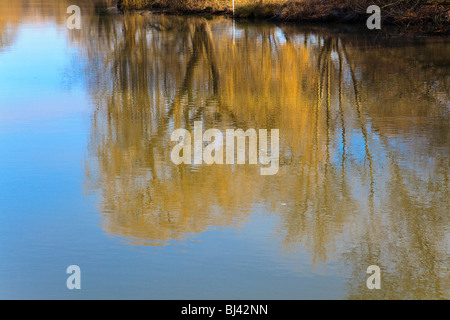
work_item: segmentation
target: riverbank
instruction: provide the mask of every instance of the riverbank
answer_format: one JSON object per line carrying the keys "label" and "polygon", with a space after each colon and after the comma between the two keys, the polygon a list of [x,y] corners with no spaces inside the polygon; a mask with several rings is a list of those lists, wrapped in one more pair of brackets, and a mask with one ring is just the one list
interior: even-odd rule
{"label": "riverbank", "polygon": [[[385,1],[375,0],[300,0],[296,1],[276,0],[235,0],[235,10],[234,14],[236,18],[265,19],[279,21],[296,22],[344,23],[365,23],[369,15],[366,11],[369,5],[378,4],[381,9],[382,24],[395,25],[408,32],[418,33],[449,34],[450,16],[450,6],[438,1],[430,0],[426,1],[400,0],[389,0]],[[149,10],[160,13],[175,14],[226,15],[233,15],[232,0],[164,0],[118,0],[118,6],[119,10]]]}

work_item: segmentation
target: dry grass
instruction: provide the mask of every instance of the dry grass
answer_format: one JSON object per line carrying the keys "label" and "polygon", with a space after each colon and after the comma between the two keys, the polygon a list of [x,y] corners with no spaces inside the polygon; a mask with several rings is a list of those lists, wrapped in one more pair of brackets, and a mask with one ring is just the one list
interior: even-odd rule
{"label": "dry grass", "polygon": [[366,8],[374,3],[381,8],[383,23],[389,23],[415,25],[426,23],[438,25],[449,24],[449,8],[439,4],[435,1],[429,0],[325,0],[301,0],[297,1],[288,1],[281,15],[282,20],[286,20],[335,21],[359,21],[367,19]]}
{"label": "dry grass", "polygon": [[[232,11],[232,0],[119,0],[119,6],[123,9],[137,9],[139,10],[148,8],[153,9],[169,9],[173,11],[184,12],[200,12],[213,13],[222,12],[231,13]],[[284,5],[289,1],[283,0],[235,0],[235,5],[236,11],[239,11],[243,14],[248,13],[253,10],[267,11],[274,15],[274,9],[281,9],[282,5]]]}
{"label": "dry grass", "polygon": [[[381,8],[383,23],[395,24],[408,27],[414,26],[430,30],[448,32],[448,27],[450,20],[449,6],[439,4],[438,0],[290,0],[235,0],[236,16],[246,18],[272,18],[284,21],[317,21],[352,22],[367,20],[366,10],[369,5],[376,4]],[[173,13],[196,13],[219,14],[230,14],[232,10],[232,0],[119,0],[119,8],[124,9],[157,9]]]}

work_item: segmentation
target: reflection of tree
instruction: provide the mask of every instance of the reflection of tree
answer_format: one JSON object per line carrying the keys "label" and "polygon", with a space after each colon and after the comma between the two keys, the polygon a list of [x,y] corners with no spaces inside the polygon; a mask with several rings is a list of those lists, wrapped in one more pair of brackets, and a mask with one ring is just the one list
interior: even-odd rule
{"label": "reflection of tree", "polygon": [[[111,2],[105,1],[94,6],[82,0],[83,30],[68,33],[74,45],[80,46],[89,64],[87,74],[88,88],[97,107],[93,114],[89,150],[91,156],[86,167],[87,181],[102,193],[103,228],[108,232],[124,237],[133,244],[163,244],[206,229],[210,226],[239,224],[251,213],[256,205],[277,213],[281,221],[276,231],[282,236],[285,250],[300,245],[308,249],[315,263],[328,263],[341,258],[348,264],[352,275],[348,285],[348,298],[448,298],[449,153],[450,149],[448,44],[440,40],[412,46],[399,41],[374,43],[354,36],[332,35],[326,31],[301,32],[294,26],[282,26],[237,24],[236,38],[233,42],[230,22],[224,18],[212,20],[132,14],[112,15]],[[206,127],[277,128],[281,130],[281,170],[277,176],[264,179],[253,166],[173,166],[170,161],[170,132],[177,127],[189,128],[198,118],[204,121]],[[15,37],[20,21],[29,16],[37,22],[49,20],[64,26],[68,2],[52,0],[36,1],[31,12],[25,2],[1,0],[0,5],[0,50],[11,44]],[[376,264],[382,268],[382,291],[368,291],[365,285],[367,265]]]}
{"label": "reflection of tree", "polygon": [[[328,262],[343,256],[356,276],[349,286],[351,299],[371,297],[365,290],[365,267],[378,263],[386,273],[384,282],[387,289],[378,297],[445,297],[446,248],[445,227],[448,223],[448,195],[449,133],[447,100],[448,69],[430,59],[411,64],[412,55],[396,55],[394,67],[377,45],[362,43],[357,39],[320,32],[299,34],[293,26],[238,25],[235,42],[230,31],[231,23],[225,19],[200,19],[131,14],[121,17],[93,17],[89,27],[79,35],[79,40],[91,62],[88,80],[93,99],[98,107],[93,118],[87,174],[102,193],[105,231],[126,237],[136,244],[161,244],[189,233],[204,231],[208,226],[239,223],[251,210],[254,203],[262,203],[267,210],[278,212],[282,221],[279,232],[283,235],[285,248],[301,244],[309,249],[315,263]],[[173,166],[170,160],[170,132],[177,127],[190,128],[196,119],[201,119],[206,127],[279,128],[281,133],[281,170],[277,176],[265,180],[253,166]],[[415,118],[416,122],[408,123],[401,115]],[[431,116],[435,116],[436,122],[422,123]],[[395,73],[378,72],[395,67]],[[403,95],[412,88],[416,89],[409,97]],[[408,50],[388,47],[390,52]],[[447,46],[440,44],[439,50],[446,51]],[[416,143],[410,143],[411,136],[418,139]]]}
{"label": "reflection of tree", "polygon": [[[191,24],[178,24],[164,18],[155,20],[137,15],[132,15],[124,20],[123,34],[109,60],[105,60],[109,77],[104,85],[108,86],[112,77],[111,97],[106,97],[103,92],[94,92],[102,108],[96,114],[94,128],[99,129],[92,135],[99,166],[99,176],[107,179],[101,183],[105,200],[105,209],[110,213],[105,227],[108,231],[141,239],[145,241],[160,242],[182,236],[187,232],[198,232],[212,224],[228,224],[240,220],[234,214],[236,209],[243,213],[246,208],[236,206],[237,196],[231,185],[247,185],[250,191],[257,182],[247,178],[252,173],[238,169],[229,180],[230,169],[211,167],[198,174],[187,168],[170,167],[170,128],[174,124],[189,127],[197,117],[207,117],[208,106],[196,102],[201,98],[207,96],[207,104],[217,104],[218,75],[209,25],[204,20],[196,20]],[[196,77],[202,77],[202,70],[207,70],[211,77],[212,86],[201,87]],[[165,50],[165,46],[168,41],[181,44],[176,48],[183,53],[178,57]],[[202,194],[202,199],[192,195],[206,188],[213,191]],[[214,203],[222,208],[216,215],[209,206]],[[101,78],[96,78],[96,88],[102,87]],[[151,43],[147,43],[147,31],[150,26]],[[174,96],[169,90],[173,87],[177,87]],[[106,110],[107,118],[103,116]]]}
{"label": "reflection of tree", "polygon": [[17,27],[18,21],[21,17],[25,8],[23,6],[19,6],[11,1],[0,1],[0,52],[4,48],[12,44],[17,34]]}
{"label": "reflection of tree", "polygon": [[[39,23],[50,21],[60,26],[65,26],[68,17],[67,10],[69,6],[75,4],[71,1],[65,0],[34,0],[31,6],[28,1],[6,0],[0,0],[0,50],[4,47],[8,46],[15,40],[17,33],[17,28],[20,22],[27,20]],[[115,4],[116,0],[96,0],[95,2],[88,0],[77,0],[76,5],[80,6],[84,17],[89,17],[99,21],[97,13],[100,13],[99,10],[105,10]]]}
{"label": "reflection of tree", "polygon": [[[355,281],[350,284],[351,291],[350,298],[441,298],[448,297],[447,271],[448,256],[444,231],[448,221],[449,204],[448,199],[448,151],[450,150],[448,141],[439,147],[447,149],[444,159],[436,158],[432,166],[423,166],[433,154],[428,154],[419,161],[409,158],[405,167],[405,152],[412,152],[396,148],[391,138],[399,139],[387,134],[383,119],[372,118],[371,108],[376,110],[380,100],[375,101],[369,96],[363,98],[356,72],[345,47],[337,40],[335,48],[339,63],[339,89],[338,100],[341,107],[342,69],[344,63],[348,66],[349,80],[348,85],[353,91],[356,120],[354,128],[359,124],[364,151],[364,170],[368,171],[367,193],[366,209],[360,208],[360,213],[365,212],[357,221],[357,237],[353,237],[351,249],[344,253],[345,260],[354,270]],[[365,286],[365,268],[372,264],[383,266],[385,291],[370,292]],[[346,148],[345,112],[341,111],[342,153],[342,186],[346,185],[344,167]],[[438,121],[448,121],[446,113],[435,99],[432,104],[422,106],[422,110],[428,110],[434,106],[442,118]],[[435,134],[437,129],[432,124],[425,132]],[[421,98],[419,103],[428,102],[432,96],[425,94],[428,98]],[[392,97],[390,101],[403,105],[403,101]],[[439,133],[448,136],[448,128],[442,128]],[[329,50],[332,46],[328,39],[323,46]],[[415,90],[414,95],[422,95],[423,90]],[[410,103],[411,109],[418,108],[418,104]],[[381,152],[386,153],[385,157],[376,156]],[[328,69],[320,74],[330,75]],[[417,158],[417,150],[411,154]],[[431,182],[430,177],[440,180]],[[326,102],[328,120],[328,108],[330,104]],[[402,114],[408,114],[412,110],[408,110]],[[441,78],[438,83],[446,82]],[[368,94],[378,93],[371,90]],[[406,82],[411,82],[411,78],[407,78]],[[322,82],[330,84],[330,80]],[[431,134],[427,139],[432,140]]]}

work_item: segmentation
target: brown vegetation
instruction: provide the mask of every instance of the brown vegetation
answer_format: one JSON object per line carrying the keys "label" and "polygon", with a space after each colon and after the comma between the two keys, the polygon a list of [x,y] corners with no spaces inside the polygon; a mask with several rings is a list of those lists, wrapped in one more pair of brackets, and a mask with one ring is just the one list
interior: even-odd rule
{"label": "brown vegetation", "polygon": [[[440,2],[433,0],[313,0],[298,0],[294,1],[280,0],[235,0],[235,16],[241,18],[268,18],[281,21],[310,22],[362,22],[369,16],[366,12],[368,5],[377,4],[382,10],[382,23],[398,25],[415,31],[448,33],[448,27],[450,20],[449,6],[444,2]],[[165,12],[180,14],[184,13],[199,14],[232,14],[232,0],[202,0],[198,1],[188,0],[119,0],[118,7],[123,10],[132,9],[142,9],[161,10]]]}

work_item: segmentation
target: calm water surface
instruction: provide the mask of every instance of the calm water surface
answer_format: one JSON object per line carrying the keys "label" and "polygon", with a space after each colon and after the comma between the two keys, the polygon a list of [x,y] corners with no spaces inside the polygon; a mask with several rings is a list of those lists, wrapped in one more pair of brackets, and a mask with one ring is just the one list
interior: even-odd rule
{"label": "calm water surface", "polygon": [[[78,0],[82,13],[82,30],[66,29],[66,10],[72,1],[0,1],[0,298],[34,298],[267,299],[450,299],[449,265],[450,65],[450,44],[448,39],[384,39],[371,35],[315,27],[238,22],[223,18],[212,19],[138,14],[120,15],[106,3],[94,5]],[[195,121],[202,121],[204,128],[280,129],[280,171],[274,176],[261,176],[258,165],[175,165],[170,161],[172,131],[177,128],[191,129]],[[66,268],[74,263],[82,269],[82,290],[72,292],[66,288]],[[366,268],[371,265],[381,266],[382,290],[368,290]]]}

